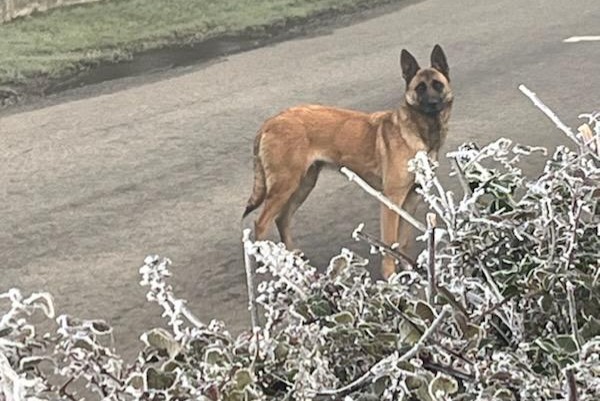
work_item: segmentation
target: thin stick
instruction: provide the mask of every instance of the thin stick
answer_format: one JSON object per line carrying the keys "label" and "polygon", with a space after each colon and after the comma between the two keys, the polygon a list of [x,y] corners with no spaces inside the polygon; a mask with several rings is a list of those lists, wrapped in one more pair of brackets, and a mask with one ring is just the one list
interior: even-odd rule
{"label": "thin stick", "polygon": [[[339,399],[337,398],[351,393],[364,385],[366,385],[374,374],[381,367],[393,361],[394,361],[395,355],[390,355],[374,365],[364,374],[356,380],[341,388],[332,390],[322,390],[314,395],[318,397],[327,397],[331,399]],[[397,361],[399,363],[408,361],[414,357],[421,349],[425,344],[425,343],[434,333],[451,311],[451,306],[445,304],[441,312],[430,326],[408,352],[402,355]]]}
{"label": "thin stick", "polygon": [[498,310],[505,305],[508,301],[513,299],[516,295],[517,294],[505,297],[502,301],[496,303],[491,307],[483,312],[480,316],[475,319],[475,324],[479,324],[485,317],[494,312]]}
{"label": "thin stick", "polygon": [[571,209],[572,213],[570,213],[571,233],[569,242],[567,248],[565,252],[566,268],[569,269],[573,261],[574,251],[577,245],[577,232],[580,220],[582,210],[583,206],[583,202],[577,198],[577,191],[573,190],[575,196],[574,196]]}
{"label": "thin stick", "polygon": [[399,362],[405,362],[409,360],[415,356],[421,349],[425,344],[425,343],[434,333],[441,324],[446,317],[451,312],[452,308],[450,305],[444,305],[441,312],[431,325],[423,334],[418,341],[410,350],[399,358]]}
{"label": "thin stick", "polygon": [[246,274],[248,297],[248,308],[250,312],[253,331],[257,331],[255,329],[260,327],[259,324],[256,300],[253,261],[250,255],[250,248],[253,244],[250,240],[250,229],[244,229],[242,238],[244,249],[244,258]]}
{"label": "thin stick", "polygon": [[521,84],[518,88],[524,94],[532,101],[534,105],[542,111],[567,137],[573,141],[578,145],[581,145],[581,142],[573,132],[570,127],[564,124],[553,111],[540,100],[535,93],[528,89],[525,85]]}
{"label": "thin stick", "polygon": [[469,196],[472,195],[472,191],[470,187],[466,178],[465,173],[459,163],[456,157],[455,157],[451,159],[451,161],[457,172],[457,177],[458,175],[459,182],[463,190],[465,196]]}
{"label": "thin stick", "polygon": [[495,296],[499,302],[502,302],[504,298],[499,288],[492,275],[487,268],[484,263],[480,260],[478,261],[478,265],[479,269],[483,272],[485,278],[489,285],[492,292]]}
{"label": "thin stick", "polygon": [[425,233],[426,229],[425,225],[414,218],[410,214],[394,203],[380,192],[374,189],[355,173],[346,167],[341,167],[340,171],[351,181],[355,182],[364,190],[369,194],[377,199],[390,209],[399,215],[408,222],[423,233]]}
{"label": "thin stick", "polygon": [[[396,313],[405,321],[416,331],[420,334],[423,335],[423,330],[408,316],[391,302],[391,301],[387,296],[385,299],[387,303],[392,309]],[[470,365],[474,365],[474,363],[459,353],[447,347],[440,342],[441,341],[433,340],[431,342],[439,347],[446,352],[457,358]]]}
{"label": "thin stick", "polygon": [[357,240],[362,240],[366,242],[379,250],[381,254],[390,256],[397,260],[397,261],[406,263],[410,269],[415,269],[416,265],[416,261],[407,255],[400,251],[389,246],[383,242],[369,234],[362,231],[362,223],[353,233],[353,238]]}
{"label": "thin stick", "polygon": [[566,284],[567,294],[567,298],[568,302],[570,323],[573,340],[574,340],[578,350],[581,350],[578,332],[576,305],[574,293],[575,287],[569,280]]}
{"label": "thin stick", "polygon": [[179,308],[179,312],[193,325],[198,329],[202,329],[206,327],[204,323],[194,315],[192,311],[180,300],[175,297],[171,291],[167,290],[166,293],[166,298],[173,308]]}
{"label": "thin stick", "polygon": [[475,381],[475,375],[456,369],[449,365],[438,364],[430,362],[424,362],[423,367],[427,369],[436,373],[440,372],[464,381]]}
{"label": "thin stick", "polygon": [[428,288],[427,293],[428,303],[433,306],[434,301],[437,291],[435,257],[435,239],[436,217],[435,213],[427,213],[427,225],[429,233],[428,240],[428,267],[427,271],[428,277]]}
{"label": "thin stick", "polygon": [[567,387],[568,391],[567,400],[565,401],[577,401],[578,399],[578,395],[577,391],[576,380],[572,370],[568,368],[565,372],[565,373],[567,380]]}

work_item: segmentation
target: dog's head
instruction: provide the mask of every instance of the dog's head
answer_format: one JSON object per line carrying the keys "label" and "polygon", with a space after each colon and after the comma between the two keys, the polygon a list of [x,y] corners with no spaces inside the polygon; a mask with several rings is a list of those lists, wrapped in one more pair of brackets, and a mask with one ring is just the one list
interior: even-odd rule
{"label": "dog's head", "polygon": [[453,97],[450,85],[449,70],[445,54],[440,46],[436,45],[433,49],[431,55],[431,67],[427,68],[421,68],[412,54],[403,49],[400,60],[403,76],[406,82],[405,100],[411,106],[428,115],[436,115],[451,104]]}

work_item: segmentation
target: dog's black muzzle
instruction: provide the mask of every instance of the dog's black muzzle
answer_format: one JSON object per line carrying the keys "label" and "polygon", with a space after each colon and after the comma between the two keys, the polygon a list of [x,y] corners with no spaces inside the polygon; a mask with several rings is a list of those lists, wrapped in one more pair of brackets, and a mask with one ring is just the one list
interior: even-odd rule
{"label": "dog's black muzzle", "polygon": [[424,112],[428,114],[434,114],[438,113],[442,110],[443,106],[443,101],[439,101],[435,100],[437,101],[428,101],[423,103],[421,107]]}

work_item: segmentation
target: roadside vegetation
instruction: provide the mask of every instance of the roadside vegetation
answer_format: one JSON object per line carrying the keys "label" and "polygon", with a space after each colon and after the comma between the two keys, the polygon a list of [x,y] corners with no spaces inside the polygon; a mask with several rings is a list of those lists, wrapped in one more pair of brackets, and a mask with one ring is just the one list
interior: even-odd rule
{"label": "roadside vegetation", "polygon": [[[595,401],[600,399],[600,286],[600,235],[600,114],[581,115],[587,120],[575,133],[561,123],[527,88],[520,88],[558,125],[572,142],[547,155],[546,149],[519,145],[505,138],[480,146],[469,142],[448,154],[462,192],[448,192],[437,179],[436,166],[422,152],[411,162],[422,195],[432,212],[422,239],[428,248],[414,261],[379,243],[360,226],[352,236],[370,245],[373,253],[386,253],[398,259],[403,268],[388,281],[372,281],[365,257],[345,250],[320,270],[276,243],[244,239],[252,328],[235,337],[219,321],[201,322],[192,314],[193,306],[177,298],[169,282],[171,261],[150,255],[140,269],[141,285],[148,288],[147,299],[162,306],[166,328],[151,328],[141,336],[143,350],[129,363],[114,353],[108,324],[56,314],[50,294],[24,295],[17,288],[0,295],[0,400],[82,400],[76,390],[84,385],[101,400],[200,400],[205,401],[280,400],[499,401],[540,400]],[[526,177],[518,165],[534,153],[546,155],[545,170],[537,177]]]}
{"label": "roadside vegetation", "polygon": [[36,80],[42,85],[44,81],[66,77],[102,62],[115,62],[130,59],[135,53],[167,46],[192,44],[214,37],[226,35],[247,35],[262,38],[269,36],[273,27],[299,24],[320,16],[351,12],[389,2],[394,0],[168,0],[113,0],[94,4],[57,9],[0,25],[0,85],[24,85]]}

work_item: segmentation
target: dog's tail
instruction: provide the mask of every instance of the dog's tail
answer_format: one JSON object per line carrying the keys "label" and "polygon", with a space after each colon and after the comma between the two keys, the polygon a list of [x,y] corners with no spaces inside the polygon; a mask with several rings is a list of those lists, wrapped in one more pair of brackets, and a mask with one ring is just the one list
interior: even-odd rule
{"label": "dog's tail", "polygon": [[266,180],[265,173],[259,153],[261,134],[260,132],[256,137],[254,144],[254,180],[252,193],[249,198],[244,212],[242,218],[243,219],[250,213],[260,206],[264,200],[266,193]]}

